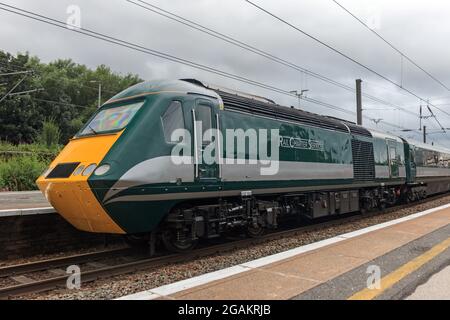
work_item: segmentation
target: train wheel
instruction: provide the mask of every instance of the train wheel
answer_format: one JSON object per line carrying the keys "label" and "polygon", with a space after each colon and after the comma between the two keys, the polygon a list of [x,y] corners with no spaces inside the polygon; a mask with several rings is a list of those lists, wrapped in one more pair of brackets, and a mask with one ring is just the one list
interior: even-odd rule
{"label": "train wheel", "polygon": [[409,203],[414,202],[416,199],[416,197],[412,190],[409,190],[406,195],[406,202]]}
{"label": "train wheel", "polygon": [[265,230],[266,229],[259,225],[257,226],[251,226],[247,228],[247,232],[248,236],[253,237],[251,238],[262,236],[264,234]]}
{"label": "train wheel", "polygon": [[380,211],[384,211],[385,210],[387,206],[386,201],[382,200],[381,199],[378,203],[378,208]]}
{"label": "train wheel", "polygon": [[167,250],[174,252],[184,252],[189,251],[195,248],[198,243],[198,239],[194,240],[189,236],[181,236],[175,232],[171,230],[167,230],[162,233],[162,240]]}
{"label": "train wheel", "polygon": [[363,214],[369,213],[368,212],[373,210],[374,206],[375,208],[374,202],[372,199],[366,198],[367,199],[362,199],[360,206],[360,212]]}

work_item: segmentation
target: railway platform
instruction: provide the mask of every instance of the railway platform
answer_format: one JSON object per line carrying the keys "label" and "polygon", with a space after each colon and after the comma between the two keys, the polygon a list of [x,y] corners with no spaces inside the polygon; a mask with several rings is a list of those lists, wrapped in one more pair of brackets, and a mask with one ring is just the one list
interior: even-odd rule
{"label": "railway platform", "polygon": [[26,215],[42,214],[53,213],[55,212],[54,208],[48,202],[40,191],[23,191],[21,192],[0,192],[0,218],[4,217]]}
{"label": "railway platform", "polygon": [[200,276],[126,296],[119,299],[137,299],[141,300],[162,299],[196,300],[205,299],[261,300],[270,299],[344,299],[359,300],[382,299],[450,299],[450,286],[444,285],[449,283],[450,247],[450,203],[443,206],[325,240]]}
{"label": "railway platform", "polygon": [[[106,242],[104,235],[84,233],[76,229],[60,216],[46,199],[40,191],[23,191],[19,192],[0,192],[0,260],[12,258],[24,258],[39,254],[52,254],[65,250],[87,248],[85,247],[102,245]],[[113,237],[109,237],[110,244],[117,240]]]}

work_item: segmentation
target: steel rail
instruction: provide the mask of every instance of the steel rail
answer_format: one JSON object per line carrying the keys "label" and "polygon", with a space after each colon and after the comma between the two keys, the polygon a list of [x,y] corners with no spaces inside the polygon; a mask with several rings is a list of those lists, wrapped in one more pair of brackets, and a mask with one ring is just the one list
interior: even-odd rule
{"label": "steel rail", "polygon": [[[378,216],[413,207],[450,195],[447,193],[429,197],[429,198],[412,203],[391,207],[381,211],[373,211],[365,213],[355,213],[351,215],[346,214],[336,219],[336,216],[328,216],[333,219],[319,223],[315,223],[297,228],[280,231],[266,234],[256,238],[249,238],[203,247],[187,253],[174,253],[151,258],[146,258],[130,262],[100,268],[81,273],[81,283],[92,282],[101,279],[135,272],[152,268],[156,268],[170,264],[191,261],[200,258],[239,249],[266,242],[317,230]],[[0,299],[7,299],[15,296],[39,292],[48,291],[66,286],[69,275],[65,275],[8,287],[0,288]]]}
{"label": "steel rail", "polygon": [[85,253],[68,256],[60,257],[49,259],[30,262],[2,267],[0,269],[0,278],[10,277],[27,273],[35,272],[69,265],[74,264],[78,264],[95,261],[112,256],[124,254],[129,252],[133,249],[126,247],[121,247],[121,248]]}

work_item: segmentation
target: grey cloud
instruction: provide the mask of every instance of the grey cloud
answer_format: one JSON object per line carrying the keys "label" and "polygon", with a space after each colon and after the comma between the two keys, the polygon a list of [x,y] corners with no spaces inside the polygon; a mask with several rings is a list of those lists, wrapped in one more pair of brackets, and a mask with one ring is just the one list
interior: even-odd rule
{"label": "grey cloud", "polygon": [[[287,90],[298,90],[307,84],[308,96],[354,111],[355,102],[354,94],[310,77],[301,77],[300,73],[176,23],[121,0],[90,0],[30,1],[20,0],[7,3],[62,20],[67,19],[66,8],[72,4],[79,5],[82,13],[82,26],[139,44]],[[419,104],[418,100],[264,14],[241,0],[222,1],[216,0],[147,0],[152,3],[281,57],[282,58],[351,86],[356,78],[362,78],[365,92],[417,112]],[[280,94],[123,48],[0,11],[0,39],[3,49],[11,52],[28,51],[47,62],[59,58],[69,58],[92,67],[103,63],[120,73],[137,73],[144,79],[193,77],[212,83],[269,97],[281,104],[297,106],[297,100]],[[342,4],[364,20],[379,25],[378,31],[434,75],[450,86],[449,64],[450,48],[448,44],[450,3],[444,0],[414,1],[398,0],[394,1],[341,0]],[[365,29],[330,0],[280,1],[254,1],[258,3],[390,78],[400,82],[400,56]],[[410,64],[404,63],[403,84],[425,98],[443,97],[433,103],[449,103],[450,94]],[[364,99],[366,109],[383,109],[365,111],[366,116],[379,118],[407,128],[419,128],[419,118],[394,110],[386,110],[386,106]],[[302,101],[302,108],[314,112],[333,115],[353,120],[353,116]],[[449,135],[435,134],[430,136],[431,140],[450,147]],[[450,116],[435,110],[444,126],[450,128]],[[395,129],[380,123],[378,128],[399,133]],[[420,139],[420,133],[407,133],[403,135]],[[430,129],[438,126],[431,119],[426,122]],[[375,123],[365,119],[366,126],[375,127]],[[440,107],[450,112],[450,106]]]}

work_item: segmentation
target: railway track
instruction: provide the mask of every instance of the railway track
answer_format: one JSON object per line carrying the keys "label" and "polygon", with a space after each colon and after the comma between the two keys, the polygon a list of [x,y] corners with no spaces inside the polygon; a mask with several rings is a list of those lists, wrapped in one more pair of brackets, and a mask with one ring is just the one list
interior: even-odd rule
{"label": "railway track", "polygon": [[31,262],[15,265],[0,267],[0,278],[10,277],[20,275],[27,273],[35,272],[44,270],[52,268],[57,268],[67,266],[73,264],[80,264],[90,262],[94,262],[99,260],[103,258],[107,258],[116,255],[127,254],[132,250],[127,247],[125,248],[114,248],[116,249],[98,251],[90,253],[86,253],[49,259]]}
{"label": "railway track", "polygon": [[[159,267],[170,264],[189,261],[200,258],[233,250],[239,249],[290,236],[356,221],[409,208],[447,196],[449,194],[441,194],[416,202],[388,208],[383,211],[375,211],[362,214],[345,215],[337,218],[303,226],[297,228],[268,233],[257,238],[246,238],[203,247],[186,253],[169,254],[153,257],[136,258],[132,261],[104,266],[100,264],[95,269],[81,272],[81,282],[86,283],[109,277],[131,273],[142,270]],[[129,248],[117,249],[41,261],[0,268],[0,278],[26,274],[74,264],[79,264],[96,261],[115,256],[120,256],[131,252]],[[57,289],[66,286],[69,275],[65,274],[57,276],[0,288],[0,299],[7,299],[15,296]]]}

